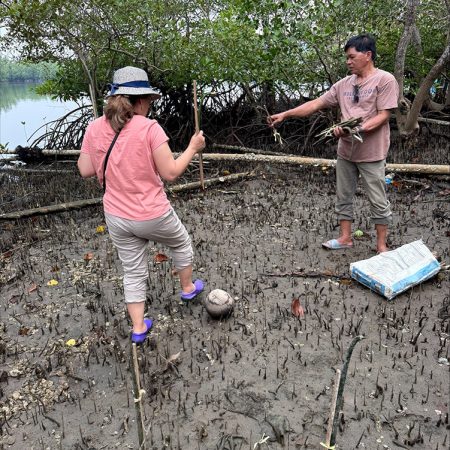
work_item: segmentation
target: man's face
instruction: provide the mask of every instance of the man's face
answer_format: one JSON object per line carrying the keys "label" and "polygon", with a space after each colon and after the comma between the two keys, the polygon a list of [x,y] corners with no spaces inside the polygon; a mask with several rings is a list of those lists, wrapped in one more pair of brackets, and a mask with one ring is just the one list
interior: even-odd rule
{"label": "man's face", "polygon": [[372,51],[362,52],[358,52],[354,47],[350,47],[346,52],[346,62],[347,66],[352,74],[356,74],[357,75],[361,73],[367,65],[371,63],[372,59]]}

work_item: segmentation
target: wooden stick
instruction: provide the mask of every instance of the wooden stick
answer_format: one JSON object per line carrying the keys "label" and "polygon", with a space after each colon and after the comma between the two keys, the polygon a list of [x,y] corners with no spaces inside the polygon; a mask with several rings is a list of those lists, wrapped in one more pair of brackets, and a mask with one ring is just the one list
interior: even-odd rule
{"label": "wooden stick", "polygon": [[139,448],[145,449],[144,422],[144,418],[142,401],[142,397],[145,392],[144,390],[141,390],[140,381],[140,377],[138,361],[137,356],[137,347],[136,343],[132,343],[132,350],[133,376],[133,381],[134,401],[136,413],[139,445]]}
{"label": "wooden stick", "polygon": [[[200,130],[199,123],[198,111],[197,96],[197,87],[196,80],[193,80],[193,86],[194,106],[195,128],[195,133],[198,134]],[[199,161],[200,177],[200,181],[202,189],[203,191],[205,188],[204,181],[203,160],[203,156],[201,151],[199,154],[198,152]]]}
{"label": "wooden stick", "polygon": [[[100,205],[103,199],[101,196],[96,198],[88,199],[41,207],[9,213],[0,214],[0,221],[5,220],[16,220],[29,217],[67,211],[92,206]],[[205,186],[211,186],[217,184],[237,181],[248,178],[254,177],[258,174],[254,172],[243,172],[222,177],[205,180]],[[193,182],[180,185],[176,185],[166,190],[170,193],[178,193],[199,188],[202,184],[199,182]]]}
{"label": "wooden stick", "polygon": [[332,400],[327,428],[326,438],[324,447],[328,449],[330,448],[330,444],[333,427],[334,418],[336,409],[337,398],[339,386],[341,375],[341,370],[336,368],[336,371],[334,383],[332,396]]}

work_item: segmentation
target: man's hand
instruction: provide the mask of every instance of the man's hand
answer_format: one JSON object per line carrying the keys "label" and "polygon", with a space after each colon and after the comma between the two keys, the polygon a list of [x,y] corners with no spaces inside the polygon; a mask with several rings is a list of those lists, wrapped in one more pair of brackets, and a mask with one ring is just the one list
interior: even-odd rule
{"label": "man's hand", "polygon": [[285,113],[283,112],[281,113],[276,114],[267,117],[267,121],[270,127],[274,127],[274,126],[279,124],[285,120]]}
{"label": "man's hand", "polygon": [[348,129],[345,129],[341,127],[337,126],[333,129],[333,132],[334,136],[338,138],[342,137],[347,134],[348,134]]}

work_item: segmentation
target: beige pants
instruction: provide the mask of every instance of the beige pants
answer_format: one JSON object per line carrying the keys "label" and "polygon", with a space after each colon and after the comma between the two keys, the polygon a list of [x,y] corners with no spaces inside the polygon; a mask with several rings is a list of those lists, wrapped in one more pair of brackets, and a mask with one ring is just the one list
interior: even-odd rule
{"label": "beige pants", "polygon": [[148,241],[154,241],[165,245],[169,248],[173,261],[174,267],[178,270],[184,269],[193,263],[193,251],[190,238],[184,226],[173,209],[172,209],[161,217],[145,221],[137,221],[120,218],[104,212],[108,230],[114,245],[117,249],[123,267],[124,275],[123,283],[124,285],[125,303],[142,302],[146,297],[148,270]]}
{"label": "beige pants", "polygon": [[338,157],[336,168],[336,190],[337,200],[335,210],[339,220],[348,220],[353,221],[353,198],[356,191],[359,175],[361,175],[362,184],[370,202],[371,210],[371,219],[374,224],[389,225],[392,221],[392,215],[389,201],[387,200],[385,186],[385,160],[373,162],[363,162],[359,163],[348,161]]}

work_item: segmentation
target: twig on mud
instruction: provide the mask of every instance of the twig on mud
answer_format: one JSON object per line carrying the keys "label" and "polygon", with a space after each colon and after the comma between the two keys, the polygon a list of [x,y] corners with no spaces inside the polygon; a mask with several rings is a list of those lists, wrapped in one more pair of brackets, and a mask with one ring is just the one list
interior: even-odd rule
{"label": "twig on mud", "polygon": [[43,414],[43,418],[44,417],[55,424],[59,427],[61,427],[61,424],[56,420],[49,416],[45,414]]}
{"label": "twig on mud", "polygon": [[314,278],[318,278],[322,277],[327,278],[337,278],[343,280],[350,280],[350,277],[347,275],[341,275],[331,272],[327,271],[319,272],[313,271],[309,272],[299,271],[292,271],[294,272],[270,273],[265,273],[261,274],[262,276],[273,277],[291,277]]}
{"label": "twig on mud", "polygon": [[344,388],[346,380],[348,368],[353,351],[356,344],[361,340],[366,337],[359,335],[353,339],[348,348],[344,361],[344,363],[338,389],[336,404],[336,408],[333,423],[332,431],[330,441],[330,447],[335,446],[336,440],[337,428],[339,423],[341,410],[343,403],[343,396]]}

